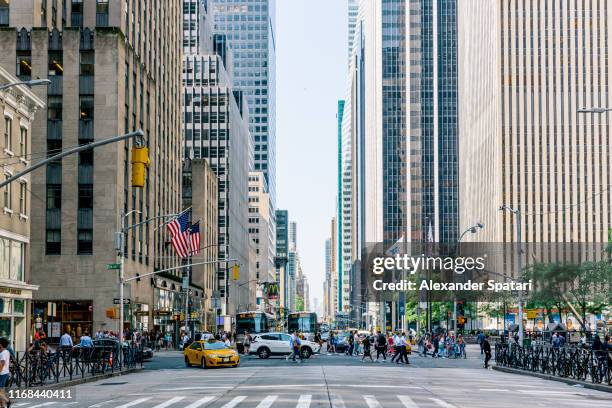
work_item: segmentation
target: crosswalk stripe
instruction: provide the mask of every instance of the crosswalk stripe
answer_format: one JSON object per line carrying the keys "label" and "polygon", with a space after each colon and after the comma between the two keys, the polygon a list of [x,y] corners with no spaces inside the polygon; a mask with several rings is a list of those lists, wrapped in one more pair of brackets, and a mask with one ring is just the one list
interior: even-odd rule
{"label": "crosswalk stripe", "polygon": [[308,395],[300,395],[296,408],[309,408],[311,403],[312,397],[312,395]]}
{"label": "crosswalk stripe", "polygon": [[223,406],[222,408],[232,408],[236,406],[245,399],[246,399],[246,396],[238,396],[236,397],[224,405]]}
{"label": "crosswalk stripe", "polygon": [[145,402],[151,399],[153,397],[145,397],[147,398],[143,398],[137,399],[133,401],[116,407],[117,408],[127,408],[132,406],[137,405],[143,402]]}
{"label": "crosswalk stripe", "polygon": [[405,395],[398,395],[397,397],[404,406],[406,408],[418,408],[418,406],[416,404],[409,396]]}
{"label": "crosswalk stripe", "polygon": [[54,405],[58,402],[47,402],[45,403],[39,404],[31,406],[30,408],[36,408],[48,406],[53,405]]}
{"label": "crosswalk stripe", "polygon": [[186,397],[181,396],[180,397],[176,397],[172,398],[169,400],[160,404],[154,406],[153,408],[166,408],[174,404],[175,403],[180,401],[184,399]]}
{"label": "crosswalk stripe", "polygon": [[268,396],[258,404],[256,408],[269,408],[275,401],[278,397],[278,395],[272,395]]}
{"label": "crosswalk stripe", "polygon": [[212,401],[215,397],[213,396],[207,396],[205,397],[200,399],[185,407],[186,408],[197,408],[203,405],[208,402]]}
{"label": "crosswalk stripe", "polygon": [[382,408],[382,406],[373,395],[365,395],[363,396],[369,408]]}
{"label": "crosswalk stripe", "polygon": [[331,396],[330,394],[331,404],[332,408],[345,408],[345,404],[340,395],[336,394],[332,394]]}
{"label": "crosswalk stripe", "polygon": [[447,402],[437,398],[428,398],[439,406],[445,408],[456,408],[455,406]]}

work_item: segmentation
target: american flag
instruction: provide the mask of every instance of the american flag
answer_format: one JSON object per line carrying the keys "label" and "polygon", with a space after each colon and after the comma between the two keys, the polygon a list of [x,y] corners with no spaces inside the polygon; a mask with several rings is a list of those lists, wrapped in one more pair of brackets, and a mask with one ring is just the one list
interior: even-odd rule
{"label": "american flag", "polygon": [[172,236],[172,240],[171,241],[176,252],[182,259],[188,257],[191,250],[190,245],[190,236],[188,225],[190,212],[188,211],[181,214],[168,224],[167,226]]}
{"label": "american flag", "polygon": [[198,220],[198,222],[192,225],[189,229],[190,235],[191,255],[199,254],[200,250],[200,223]]}

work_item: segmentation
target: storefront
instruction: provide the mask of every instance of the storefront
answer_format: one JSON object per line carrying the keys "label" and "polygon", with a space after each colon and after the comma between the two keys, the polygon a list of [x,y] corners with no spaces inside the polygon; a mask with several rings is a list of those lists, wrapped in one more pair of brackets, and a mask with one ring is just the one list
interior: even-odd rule
{"label": "storefront", "polygon": [[46,335],[50,344],[59,344],[59,338],[65,333],[69,333],[72,337],[74,342],[77,343],[82,335],[87,332],[91,335],[93,332],[93,308],[92,301],[88,300],[76,301],[37,301],[33,301],[32,314],[32,326],[33,332],[42,328]]}
{"label": "storefront", "polygon": [[0,336],[7,339],[15,351],[25,351],[29,344],[29,338],[30,334],[27,329],[27,318],[28,302],[31,300],[33,291],[38,289],[38,286],[25,284],[20,282],[0,280]]}

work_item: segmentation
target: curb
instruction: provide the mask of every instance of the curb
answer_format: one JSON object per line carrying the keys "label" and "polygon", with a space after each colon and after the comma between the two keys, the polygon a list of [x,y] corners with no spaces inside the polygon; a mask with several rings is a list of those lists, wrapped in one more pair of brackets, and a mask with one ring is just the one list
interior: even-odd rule
{"label": "curb", "polygon": [[140,367],[139,368],[135,368],[99,375],[81,378],[55,383],[48,384],[35,388],[44,389],[57,389],[76,386],[78,385],[96,381],[109,378],[117,377],[133,373],[137,373],[142,371],[145,369]]}
{"label": "curb", "polygon": [[606,385],[600,384],[591,383],[582,381],[545,374],[506,367],[494,365],[492,367],[493,370],[504,372],[507,373],[531,376],[536,377],[543,379],[561,382],[571,385],[579,385],[587,388],[609,393],[612,393],[612,387]]}

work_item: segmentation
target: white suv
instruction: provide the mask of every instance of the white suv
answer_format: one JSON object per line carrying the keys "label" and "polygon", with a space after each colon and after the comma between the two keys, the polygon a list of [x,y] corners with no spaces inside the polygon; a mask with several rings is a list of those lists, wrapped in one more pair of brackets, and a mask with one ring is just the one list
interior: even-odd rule
{"label": "white suv", "polygon": [[[272,356],[290,355],[292,351],[290,343],[291,335],[279,332],[270,332],[272,333],[267,333],[255,335],[251,343],[250,350],[250,354],[255,354],[259,356],[259,358],[266,359]],[[303,358],[309,358],[312,354],[319,353],[321,346],[317,343],[306,340],[300,340],[301,344],[300,353]]]}

